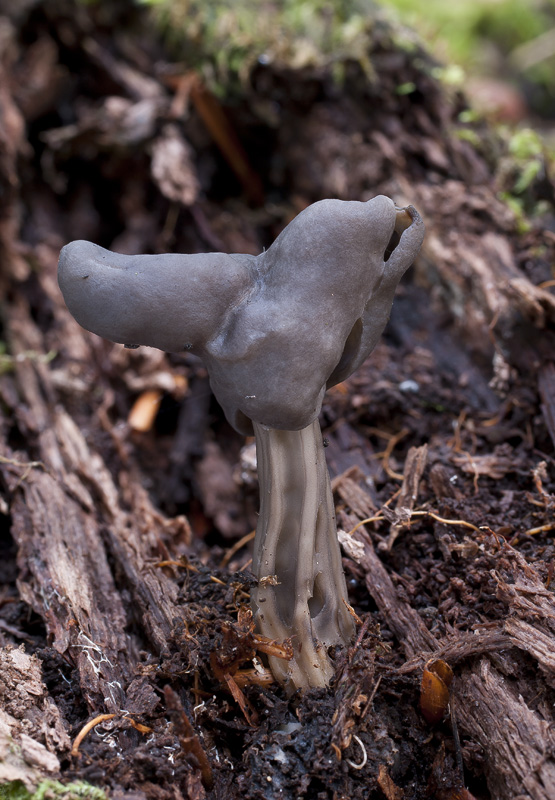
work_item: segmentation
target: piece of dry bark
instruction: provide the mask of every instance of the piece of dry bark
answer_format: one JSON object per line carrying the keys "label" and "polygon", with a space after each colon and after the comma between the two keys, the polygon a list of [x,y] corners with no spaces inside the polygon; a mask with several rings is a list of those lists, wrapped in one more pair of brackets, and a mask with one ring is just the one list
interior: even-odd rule
{"label": "piece of dry bark", "polygon": [[[15,411],[21,426],[31,432],[37,443],[37,458],[30,467],[22,453],[8,452],[2,468],[11,493],[12,533],[17,544],[20,569],[19,588],[22,597],[43,617],[55,648],[76,665],[84,695],[92,711],[117,711],[125,707],[126,685],[131,681],[138,656],[138,644],[127,632],[130,608],[134,612],[133,624],[138,624],[156,652],[165,652],[176,614],[174,604],[177,588],[153,563],[165,555],[155,533],[163,521],[138,483],[118,487],[98,454],[90,450],[80,430],[64,410],[47,402],[53,392],[47,367],[40,360],[27,358],[16,362],[16,372],[22,400]],[[10,345],[15,353],[40,348],[39,334],[22,306],[12,310]],[[128,610],[123,606],[120,587],[116,585],[109,559],[113,559],[133,600]]]}
{"label": "piece of dry bark", "polygon": [[[420,653],[429,653],[436,649],[438,645],[436,638],[428,630],[417,612],[410,606],[399,599],[396,589],[383,563],[377,555],[369,536],[360,527],[351,538],[362,545],[362,550],[358,551],[357,561],[362,567],[365,573],[365,579],[368,590],[387,620],[388,625],[399,641],[407,658],[411,658]],[[352,528],[356,522],[353,517],[346,516],[348,529]]]}
{"label": "piece of dry bark", "polygon": [[57,707],[49,695],[42,677],[41,663],[37,657],[28,655],[23,646],[16,648],[10,646],[0,649],[0,783],[21,780],[28,789],[33,790],[42,776],[58,777],[60,772],[60,757],[69,751],[70,743],[66,725]]}
{"label": "piece of dry bark", "polygon": [[153,179],[164,196],[185,206],[193,205],[199,193],[199,183],[194,163],[194,152],[175,125],[167,124],[152,144],[152,154],[151,171]]}
{"label": "piece of dry bark", "polygon": [[55,778],[59,775],[60,765],[58,758],[37,741],[23,734],[15,740],[11,737],[0,720],[0,786],[20,781],[30,793],[34,791],[41,780],[45,778]]}
{"label": "piece of dry bark", "polygon": [[395,508],[395,515],[397,519],[391,525],[389,536],[383,546],[384,550],[389,551],[402,530],[410,520],[412,511],[418,496],[419,484],[426,466],[428,454],[428,446],[425,444],[419,447],[411,447],[407,454],[403,471],[403,481]]}
{"label": "piece of dry bark", "polygon": [[367,485],[364,489],[361,484],[366,482],[366,478],[361,469],[357,466],[353,466],[343,473],[337,476],[331,481],[332,491],[338,494],[341,499],[347,506],[354,513],[361,519],[369,517],[378,512],[378,508],[370,494]]}
{"label": "piece of dry bark", "polygon": [[22,645],[18,648],[8,646],[0,650],[0,723],[16,741],[22,733],[37,740],[53,753],[63,753],[69,750],[70,742],[66,728],[66,724],[62,718],[58,709],[48,695],[48,691],[43,681],[41,663],[37,657],[28,655]]}
{"label": "piece of dry bark", "polygon": [[521,799],[550,800],[555,796],[555,735],[552,722],[544,719],[535,711],[528,706],[522,696],[518,694],[485,657],[476,666],[464,668],[456,680],[456,697],[458,722],[462,731],[480,743],[488,755],[485,767],[489,787],[493,800]]}

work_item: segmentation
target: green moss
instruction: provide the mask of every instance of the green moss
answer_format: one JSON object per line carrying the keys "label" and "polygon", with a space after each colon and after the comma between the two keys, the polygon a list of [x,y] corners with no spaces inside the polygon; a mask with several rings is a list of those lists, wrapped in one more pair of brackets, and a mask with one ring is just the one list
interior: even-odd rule
{"label": "green moss", "polygon": [[407,95],[413,93],[416,89],[416,84],[413,82],[407,82],[400,85],[396,87],[396,93],[399,95]]}
{"label": "green moss", "polygon": [[33,350],[27,350],[15,355],[11,355],[6,352],[6,346],[4,342],[0,341],[0,375],[13,371],[15,363],[27,360],[44,364],[50,363],[56,356],[57,352],[52,350],[45,354],[39,353]]}
{"label": "green moss", "polygon": [[458,114],[458,119],[461,123],[466,124],[478,123],[482,121],[483,115],[478,111],[474,109],[466,109]]}
{"label": "green moss", "polygon": [[508,138],[507,145],[507,155],[502,164],[502,169],[506,176],[504,189],[513,195],[519,197],[525,194],[533,185],[535,181],[545,175],[546,169],[550,156],[543,141],[536,132],[528,128],[523,128],[506,134]]}
{"label": "green moss", "polygon": [[523,234],[527,232],[531,229],[531,224],[527,217],[525,207],[524,200],[508,192],[499,192],[498,195],[499,199],[507,205],[514,214],[516,227],[518,233]]}
{"label": "green moss", "polygon": [[459,65],[451,64],[450,65],[434,67],[431,71],[432,76],[445,86],[448,87],[460,88],[463,86],[465,78],[465,72]]}
{"label": "green moss", "polygon": [[244,82],[257,62],[284,64],[293,68],[323,65],[331,66],[333,74],[334,63],[349,60],[365,61],[376,5],[370,0],[258,0],[244,0],[231,4],[226,0],[135,0],[140,4],[148,6],[177,57],[201,71],[212,88],[227,86],[235,79]]}
{"label": "green moss", "polygon": [[466,141],[472,145],[476,150],[479,150],[481,146],[481,140],[479,135],[476,131],[471,128],[457,128],[453,130],[454,136],[461,140]]}
{"label": "green moss", "polygon": [[21,781],[14,781],[0,786],[0,800],[108,800],[106,793],[100,789],[84,782],[76,782],[65,785],[57,781],[45,780],[39,784],[34,792],[29,792]]}
{"label": "green moss", "polygon": [[393,16],[415,29],[444,63],[461,65],[467,73],[496,75],[503,80],[521,82],[526,79],[528,101],[534,110],[547,116],[551,114],[555,97],[555,55],[548,37],[555,24],[555,0],[498,0],[486,2],[482,0],[457,0],[448,4],[441,0],[429,0],[424,7],[413,0],[379,0],[380,4]]}
{"label": "green moss", "polygon": [[544,171],[542,159],[535,159],[522,164],[519,169],[514,185],[513,190],[516,195],[522,195]]}
{"label": "green moss", "polygon": [[425,7],[410,0],[380,0],[382,6],[391,8],[402,21],[419,31],[425,39],[435,44],[443,58],[460,62],[466,66],[474,64],[483,52],[483,43],[487,40],[494,43],[502,53],[507,54],[517,46],[538,36],[552,25],[555,8],[555,0],[499,0],[485,3],[481,0],[469,0],[447,3],[442,0],[428,0]]}
{"label": "green moss", "polygon": [[529,128],[522,128],[512,133],[508,145],[508,149],[510,154],[520,161],[526,161],[537,157],[543,155],[544,146],[542,141],[538,134],[533,130]]}
{"label": "green moss", "polygon": [[21,781],[13,781],[0,786],[0,800],[29,800],[31,795]]}

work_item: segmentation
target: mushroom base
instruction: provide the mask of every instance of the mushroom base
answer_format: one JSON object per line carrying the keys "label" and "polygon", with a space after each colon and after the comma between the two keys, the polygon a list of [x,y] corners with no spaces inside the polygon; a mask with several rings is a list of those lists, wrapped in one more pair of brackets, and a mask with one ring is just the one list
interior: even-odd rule
{"label": "mushroom base", "polygon": [[346,604],[347,593],[336,529],[333,499],[318,419],[300,431],[275,430],[253,422],[256,442],[261,505],[254,546],[253,569],[259,585],[251,593],[253,611],[258,631],[269,638],[280,640],[291,638],[295,656],[290,662],[272,657],[268,658],[275,677],[291,691],[327,686],[333,674],[333,667],[327,653],[328,646],[348,644],[354,635],[354,623]]}

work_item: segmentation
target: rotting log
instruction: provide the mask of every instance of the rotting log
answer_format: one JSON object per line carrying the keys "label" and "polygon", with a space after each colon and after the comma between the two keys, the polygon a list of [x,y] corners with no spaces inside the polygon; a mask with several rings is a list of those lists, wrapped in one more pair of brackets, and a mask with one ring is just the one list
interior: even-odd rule
{"label": "rotting log", "polygon": [[[126,686],[131,682],[138,659],[138,641],[125,630],[133,621],[156,653],[164,652],[174,617],[175,584],[153,565],[164,553],[155,531],[164,521],[138,483],[129,482],[131,497],[124,498],[99,454],[90,449],[84,437],[64,408],[47,401],[53,392],[51,375],[39,358],[30,355],[14,362],[14,382],[18,392],[9,395],[15,404],[11,410],[35,445],[33,462],[21,451],[4,450],[3,466],[9,490],[12,494],[12,534],[18,546],[19,579],[18,584],[22,598],[43,618],[56,649],[77,665],[83,694],[92,711],[106,710],[117,711],[126,707]],[[39,354],[41,346],[41,335],[21,305],[14,309],[9,341],[14,352]],[[132,600],[126,609],[114,580],[112,559]],[[177,518],[172,524],[188,535],[186,522]]]}
{"label": "rotting log", "polygon": [[[367,588],[408,658],[402,672],[420,670],[429,661],[442,658],[454,668],[456,677],[453,682],[451,700],[460,732],[478,742],[486,755],[486,772],[492,799],[499,800],[509,797],[529,797],[535,800],[549,800],[555,791],[554,731],[555,717],[552,707],[534,697],[524,698],[513,680],[520,668],[511,656],[511,647],[527,652],[535,659],[551,686],[555,677],[555,605],[552,592],[546,590],[536,570],[511,548],[502,548],[497,555],[505,577],[498,576],[499,594],[511,612],[504,626],[488,630],[477,629],[471,634],[454,634],[443,641],[434,638],[411,606],[400,599],[392,579],[376,554],[370,538],[363,528],[359,528],[347,553],[364,568]],[[505,676],[494,664],[499,655],[507,652],[511,664]],[[344,517],[345,526],[355,527],[356,517]]]}

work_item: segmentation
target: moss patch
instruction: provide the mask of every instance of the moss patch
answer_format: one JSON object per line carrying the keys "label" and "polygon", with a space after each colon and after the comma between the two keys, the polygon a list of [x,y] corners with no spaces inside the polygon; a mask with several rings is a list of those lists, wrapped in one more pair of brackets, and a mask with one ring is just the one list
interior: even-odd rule
{"label": "moss patch", "polygon": [[47,780],[40,783],[34,792],[29,792],[21,781],[14,781],[0,786],[0,800],[107,800],[106,792],[85,782],[76,782],[65,785],[57,781]]}

